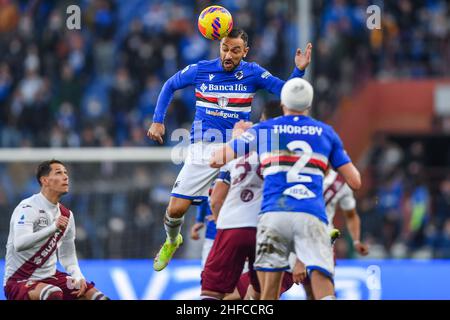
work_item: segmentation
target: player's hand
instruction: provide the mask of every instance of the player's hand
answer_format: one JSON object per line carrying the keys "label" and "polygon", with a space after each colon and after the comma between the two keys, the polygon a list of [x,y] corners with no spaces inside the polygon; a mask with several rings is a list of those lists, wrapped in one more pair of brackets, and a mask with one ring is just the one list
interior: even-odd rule
{"label": "player's hand", "polygon": [[163,125],[165,124],[153,122],[155,123],[152,123],[147,133],[147,136],[151,139],[158,142],[158,143],[163,144],[163,139],[162,137],[165,133],[165,126]]}
{"label": "player's hand", "polygon": [[211,155],[211,158],[209,162],[209,166],[213,168],[219,168],[223,166],[227,161],[231,160],[234,154],[234,151],[230,150],[232,149],[226,145],[223,145],[223,146],[219,148],[214,150]]}
{"label": "player's hand", "polygon": [[295,266],[294,266],[292,275],[294,283],[298,284],[302,283],[306,280],[307,276],[306,268],[305,266],[300,260],[296,259],[296,261]]}
{"label": "player's hand", "polygon": [[295,65],[301,70],[305,70],[308,65],[309,65],[311,61],[312,51],[312,45],[313,44],[309,43],[307,45],[304,53],[301,52],[303,51],[299,48],[297,49],[295,59]]}
{"label": "player's hand", "polygon": [[200,230],[204,227],[204,223],[200,222],[197,222],[192,226],[190,234],[192,239],[194,240],[198,240],[200,238],[199,234],[199,230]]}
{"label": "player's hand", "polygon": [[74,285],[77,289],[79,286],[79,290],[72,292],[71,294],[76,296],[78,298],[82,297],[85,293],[87,289],[86,279],[82,278],[78,280],[73,279],[74,283]]}
{"label": "player's hand", "polygon": [[236,138],[238,137],[244,132],[251,127],[252,127],[253,123],[249,121],[240,120],[234,125],[232,133],[232,138]]}
{"label": "player's hand", "polygon": [[60,231],[64,231],[67,227],[69,222],[69,218],[65,216],[61,215],[57,218],[56,222],[56,226]]}
{"label": "player's hand", "polygon": [[355,250],[361,255],[364,256],[368,255],[369,251],[368,246],[365,244],[360,242],[356,242],[354,245]]}

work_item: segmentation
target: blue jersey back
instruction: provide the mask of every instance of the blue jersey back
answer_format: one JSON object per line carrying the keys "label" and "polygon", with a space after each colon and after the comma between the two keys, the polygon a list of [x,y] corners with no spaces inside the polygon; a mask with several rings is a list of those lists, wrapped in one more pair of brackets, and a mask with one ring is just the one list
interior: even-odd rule
{"label": "blue jersey back", "polygon": [[[225,71],[222,66],[220,58],[212,60],[202,61],[188,66],[174,75],[165,83],[158,99],[153,120],[159,123],[163,123],[166,110],[175,91],[190,85],[195,86],[196,106],[196,114],[191,130],[191,142],[203,141],[214,142],[225,142],[231,138],[231,130],[236,122],[240,120],[249,120],[250,116],[252,100],[257,90],[264,89],[279,96],[285,81],[279,79],[257,64],[243,61],[231,72]],[[290,78],[303,76],[305,72],[295,68]]]}
{"label": "blue jersey back", "polygon": [[289,115],[280,117],[259,123],[247,131],[240,137],[230,142],[230,146],[238,153],[245,153],[255,149],[258,153],[264,179],[263,199],[261,213],[277,211],[302,212],[314,215],[328,224],[323,196],[323,177],[329,164],[335,169],[351,161],[343,148],[342,142],[332,127],[306,116]]}

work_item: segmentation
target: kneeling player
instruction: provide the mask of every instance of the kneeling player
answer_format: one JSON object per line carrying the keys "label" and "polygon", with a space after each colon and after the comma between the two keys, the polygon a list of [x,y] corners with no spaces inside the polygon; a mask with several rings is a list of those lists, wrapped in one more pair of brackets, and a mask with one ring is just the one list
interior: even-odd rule
{"label": "kneeling player", "polygon": [[[106,296],[95,288],[93,283],[86,281],[79,267],[75,247],[75,224],[72,212],[59,203],[61,197],[69,191],[69,179],[67,170],[62,162],[56,160],[44,161],[39,165],[36,176],[41,188],[40,192],[22,201],[13,212],[10,224],[10,231],[7,243],[4,284],[5,297],[9,300],[72,300],[76,299],[93,300],[108,300]],[[59,260],[67,273],[56,270],[57,258],[57,252]]]}

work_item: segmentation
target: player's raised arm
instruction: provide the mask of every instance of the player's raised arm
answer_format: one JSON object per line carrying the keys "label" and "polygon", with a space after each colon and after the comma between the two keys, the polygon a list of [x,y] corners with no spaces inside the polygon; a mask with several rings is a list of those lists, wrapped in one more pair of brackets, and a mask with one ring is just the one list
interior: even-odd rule
{"label": "player's raised arm", "polygon": [[311,61],[312,51],[312,45],[313,44],[309,43],[307,45],[304,54],[300,48],[297,49],[295,57],[295,64],[298,69],[302,71],[304,71]]}
{"label": "player's raised arm", "polygon": [[194,84],[198,69],[196,64],[189,65],[182,70],[178,72],[166,81],[158,97],[157,103],[153,117],[153,122],[150,127],[146,135],[151,139],[161,144],[163,143],[163,136],[165,132],[164,120],[167,109],[173,97],[174,92],[179,89],[181,89]]}
{"label": "player's raised arm", "polygon": [[[258,88],[264,89],[280,97],[282,87],[285,83],[285,81],[273,75],[268,71],[257,64],[253,64],[256,69],[256,74],[260,76],[257,78],[257,82]],[[301,78],[305,75],[305,70],[311,61],[312,49],[312,44],[309,42],[304,52],[299,48],[297,49],[294,61],[295,61],[295,65],[294,69],[289,78],[289,79],[296,78]]]}
{"label": "player's raised arm", "polygon": [[14,247],[18,252],[30,249],[39,242],[47,238],[58,230],[56,222],[36,232],[33,232],[33,225],[38,222],[39,218],[37,214],[35,213],[33,208],[29,205],[24,204],[20,206],[16,209],[21,211],[14,222]]}

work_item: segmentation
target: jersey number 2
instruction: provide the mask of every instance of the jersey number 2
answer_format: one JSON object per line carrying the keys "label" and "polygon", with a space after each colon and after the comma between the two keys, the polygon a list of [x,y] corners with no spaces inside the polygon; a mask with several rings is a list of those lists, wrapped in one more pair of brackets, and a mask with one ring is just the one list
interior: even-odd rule
{"label": "jersey number 2", "polygon": [[306,142],[301,140],[297,140],[291,142],[287,144],[287,148],[291,151],[295,152],[298,150],[302,151],[300,158],[294,165],[287,173],[287,183],[305,183],[312,182],[312,178],[309,176],[301,174],[302,170],[310,160],[313,152],[311,146]]}

